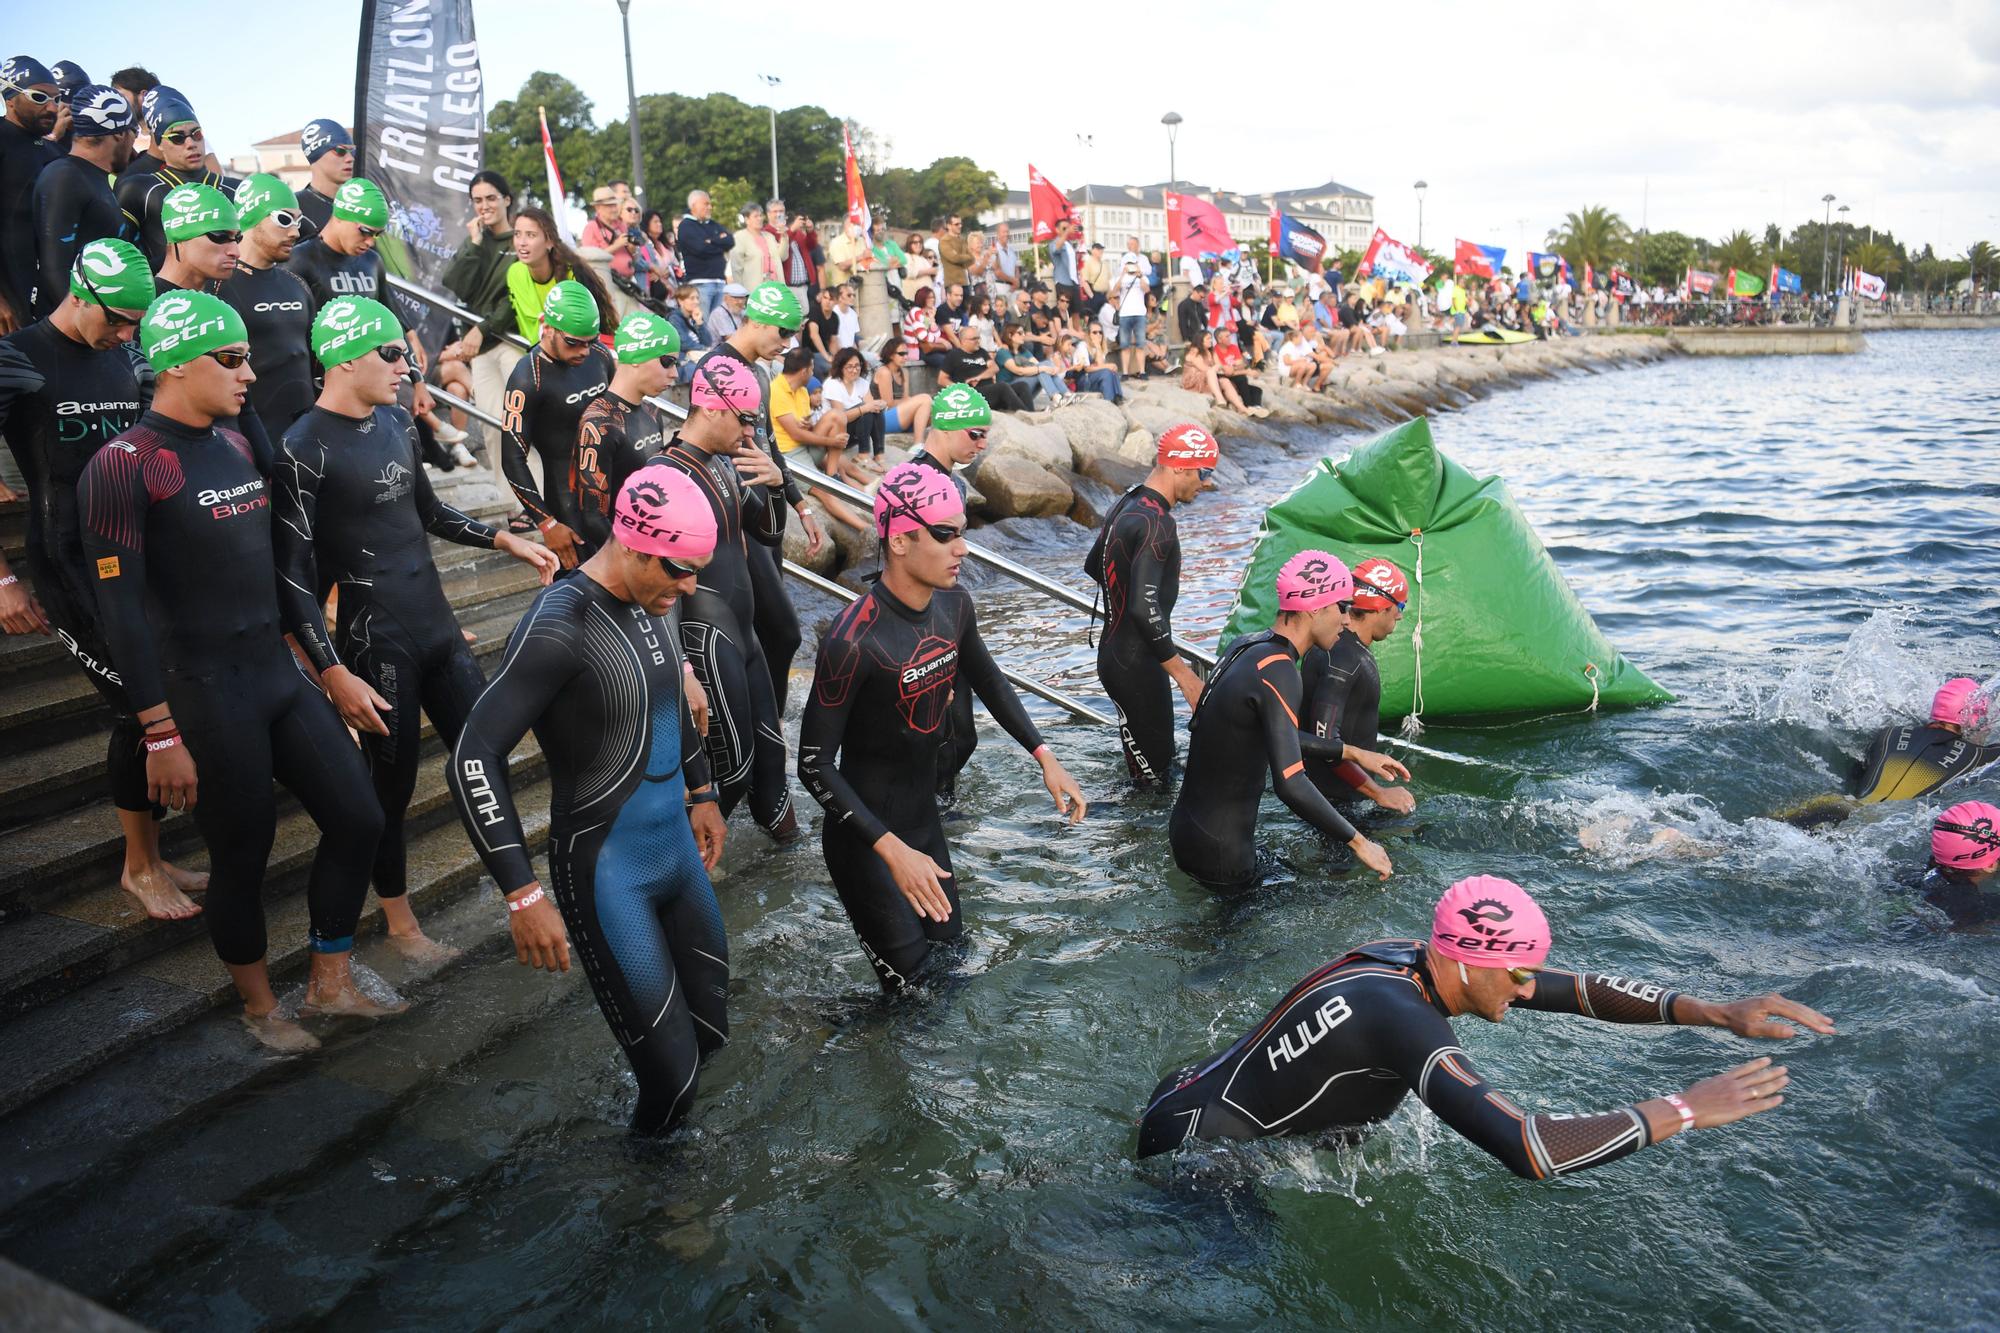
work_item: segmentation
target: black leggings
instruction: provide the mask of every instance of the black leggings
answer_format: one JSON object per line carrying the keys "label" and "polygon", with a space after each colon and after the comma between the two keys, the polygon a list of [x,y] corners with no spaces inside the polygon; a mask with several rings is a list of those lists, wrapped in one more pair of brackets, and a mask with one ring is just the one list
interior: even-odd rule
{"label": "black leggings", "polygon": [[754,818],[763,829],[776,830],[790,813],[787,755],[778,710],[756,638],[741,633],[727,604],[712,590],[700,589],[683,604],[681,634],[684,651],[710,701],[709,728],[704,742],[725,819],[747,793]]}
{"label": "black leggings", "polygon": [[693,1103],[700,1059],[727,1042],[728,947],[711,881],[701,863],[685,811],[683,781],[678,771],[664,780],[644,779],[609,824],[553,836],[549,856],[552,887],[572,942],[604,1016],[634,1071],[640,1090],[631,1125],[642,1134],[670,1129]]}
{"label": "black leggings", "polygon": [[1261,388],[1252,384],[1247,375],[1224,375],[1219,377],[1228,380],[1234,384],[1246,408],[1261,406],[1263,393]]}
{"label": "black leggings", "polygon": [[207,675],[170,675],[167,690],[171,711],[197,768],[198,789],[194,817],[210,854],[210,880],[203,915],[218,955],[228,965],[248,965],[266,957],[267,941],[261,891],[277,822],[274,777],[297,796],[321,833],[309,876],[307,897],[312,945],[320,953],[350,949],[384,822],[361,755],[333,707],[280,644],[255,664],[224,666]]}
{"label": "black leggings", "polygon": [[884,452],[886,428],[885,412],[864,411],[850,416],[847,427],[848,446],[857,457],[870,455],[879,456]]}
{"label": "black leggings", "polygon": [[990,380],[980,388],[994,410],[1020,412],[1033,410],[1034,385],[1031,381],[1005,384]]}
{"label": "black leggings", "polygon": [[107,746],[106,769],[115,808],[133,813],[165,814],[148,799],[142,729],[128,703],[121,681],[111,663],[108,645],[98,629],[94,604],[74,594],[68,582],[41,552],[29,551],[27,563],[29,576],[52,629],[110,709],[112,720]]}
{"label": "black leggings", "polygon": [[1167,674],[1143,647],[1131,651],[1118,639],[1108,637],[1101,641],[1098,656],[1098,677],[1119,712],[1120,738],[1131,778],[1142,785],[1166,785],[1170,780],[1175,754],[1173,691]]}
{"label": "black leggings", "polygon": [[[822,849],[835,889],[884,990],[893,993],[917,980],[936,945],[954,943],[962,938],[962,921],[955,879],[948,875],[940,881],[951,907],[950,917],[941,923],[919,916],[896,884],[887,866],[868,843],[839,823],[829,820],[822,825]],[[948,872],[953,868],[942,825],[933,817],[920,827],[892,829],[905,844],[931,857]]]}
{"label": "black leggings", "polygon": [[375,859],[372,877],[378,898],[399,898],[407,893],[407,850],[403,825],[418,775],[422,745],[422,717],[428,715],[448,753],[455,744],[468,714],[484,688],[485,680],[454,619],[425,629],[435,641],[422,647],[386,610],[370,605],[351,620],[342,615],[340,655],[344,663],[391,703],[392,709],[383,719],[389,735],[360,732],[361,746],[385,824]]}
{"label": "black leggings", "polygon": [[[755,604],[754,633],[761,647],[779,717],[783,715],[787,697],[790,668],[801,643],[801,632],[796,612],[789,597],[774,549],[753,540],[747,543],[748,565]],[[782,497],[773,496],[774,502],[783,503]]]}

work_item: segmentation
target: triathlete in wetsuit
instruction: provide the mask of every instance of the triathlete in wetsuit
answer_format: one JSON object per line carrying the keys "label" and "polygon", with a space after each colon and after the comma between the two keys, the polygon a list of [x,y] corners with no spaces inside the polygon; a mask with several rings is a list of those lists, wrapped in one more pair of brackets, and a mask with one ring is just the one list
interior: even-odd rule
{"label": "triathlete in wetsuit", "polygon": [[335,200],[341,186],[353,177],[355,166],[355,144],[346,127],[334,118],[319,118],[307,123],[301,132],[300,150],[305,156],[311,175],[309,183],[300,189],[297,198],[315,233],[323,231],[331,219]]}
{"label": "triathlete in wetsuit", "polygon": [[[584,554],[576,545],[581,523],[571,479],[581,417],[588,404],[606,391],[614,367],[597,340],[600,310],[588,289],[572,279],[552,285],[544,301],[542,332],[537,347],[518,362],[508,380],[503,409],[503,469],[522,505],[566,568],[575,566]],[[537,488],[527,455],[531,447],[542,461],[542,484]]]}
{"label": "triathlete in wetsuit", "polygon": [[[511,636],[504,663],[468,719],[448,767],[448,781],[475,848],[505,896],[518,960],[530,966],[567,971],[569,942],[573,940],[603,1014],[638,1078],[633,1128],[648,1133],[670,1129],[693,1102],[699,1060],[727,1040],[728,948],[708,871],[721,856],[725,831],[680,688],[681,663],[667,615],[690,590],[715,541],[707,507],[684,476],[646,468],[629,480],[615,505],[613,540],[580,568],[540,595]],[[551,777],[549,870],[560,920],[537,882],[509,782],[508,755],[531,727],[541,744]]]}
{"label": "triathlete in wetsuit", "polygon": [[2000,896],[1985,887],[2000,867],[2000,808],[1983,801],[1967,801],[1948,808],[1933,819],[1930,862],[1918,890],[1929,902],[1947,915],[1955,929],[2000,919]]}
{"label": "triathlete in wetsuit", "polygon": [[682,604],[681,643],[711,706],[705,746],[725,819],[747,794],[754,819],[776,838],[786,842],[796,835],[797,819],[789,799],[785,739],[759,643],[748,627],[754,622],[754,595],[747,565],[747,545],[779,541],[771,513],[779,501],[772,489],[780,478],[775,466],[750,440],[761,405],[755,381],[740,362],[726,357],[705,359],[695,370],[689,416],[663,453],[647,466],[680,472],[698,487],[717,524],[718,538],[713,559],[703,571],[698,587]]}
{"label": "triathlete in wetsuit", "polygon": [[1458,1044],[1449,1019],[1467,1013],[1500,1023],[1510,1007],[1584,1016],[1608,1022],[1726,1027],[1741,1037],[1778,1038],[1797,1035],[1792,1023],[1826,1036],[1834,1027],[1822,1014],[1775,994],[1720,1005],[1629,978],[1544,968],[1551,940],[1546,920],[1529,895],[1507,880],[1481,875],[1452,885],[1437,905],[1430,941],[1390,940],[1365,944],[1306,977],[1250,1032],[1223,1052],[1163,1079],[1140,1123],[1139,1156],[1167,1152],[1192,1139],[1243,1139],[1328,1133],[1348,1139],[1388,1117],[1411,1091],[1453,1129],[1524,1178],[1542,1180],[1608,1163],[1688,1128],[1717,1127],[1781,1104],[1788,1071],[1762,1057],[1672,1095],[1589,1116],[1529,1112],[1485,1081]]}
{"label": "triathlete in wetsuit", "polygon": [[1211,886],[1232,887],[1249,883],[1257,874],[1256,823],[1267,772],[1282,801],[1316,829],[1353,849],[1358,859],[1386,879],[1392,870],[1388,856],[1328,803],[1304,775],[1305,752],[1332,758],[1350,757],[1407,776],[1395,762],[1345,746],[1336,738],[1323,740],[1302,735],[1298,717],[1302,688],[1297,664],[1302,647],[1330,644],[1342,629],[1353,584],[1345,565],[1326,552],[1304,551],[1288,560],[1277,576],[1279,614],[1276,628],[1243,636],[1232,642],[1211,674],[1190,723],[1190,744],[1182,782],[1169,823],[1170,845],[1179,868]]}
{"label": "triathlete in wetsuit", "polygon": [[664,428],[645,400],[663,392],[673,383],[680,342],[672,323],[647,311],[633,311],[622,320],[614,334],[613,349],[616,367],[606,389],[586,403],[580,418],[571,471],[566,482],[577,506],[582,559],[596,552],[609,539],[613,504],[627,477],[663,448]]}
{"label": "triathlete in wetsuit", "polygon": [[72,142],[68,155],[48,164],[33,185],[33,210],[38,271],[37,315],[46,317],[67,299],[69,274],[77,251],[91,240],[122,237],[125,219],[108,179],[131,162],[136,113],[128,99],[114,88],[87,84],[71,98]]}
{"label": "triathlete in wetsuit", "polygon": [[873,514],[886,565],[876,584],[837,616],[821,639],[813,685],[801,725],[798,775],[826,813],[821,837],[829,875],[884,989],[893,992],[917,979],[934,946],[961,938],[957,888],[934,793],[940,731],[953,689],[973,689],[1005,730],[1037,759],[1058,809],[1075,823],[1087,809],[1082,793],[1046,745],[982,643],[969,594],[955,585],[963,552],[964,504],[946,478],[929,469],[904,464],[890,470],[877,489]]}
{"label": "triathlete in wetsuit", "polygon": [[47,138],[60,114],[54,73],[32,57],[20,54],[0,63],[0,105],[4,105],[4,116],[0,116],[0,294],[18,329],[33,322],[39,274],[32,209],[35,183],[42,173],[61,153]]}
{"label": "triathlete in wetsuit", "polygon": [[1946,682],[1935,694],[1929,724],[1884,728],[1876,734],[1855,772],[1854,796],[1831,795],[1814,798],[1780,815],[1782,819],[1804,829],[1842,821],[1860,805],[1919,798],[2000,759],[2000,744],[1979,744],[1965,735],[1982,727],[1988,711],[1987,700],[1980,695],[1978,681],[1961,677]]}
{"label": "triathlete in wetsuit", "polygon": [[136,240],[156,272],[169,256],[162,222],[162,207],[168,194],[186,184],[203,184],[230,195],[237,182],[232,178],[205,169],[206,144],[203,131],[186,99],[174,90],[163,86],[151,90],[142,104],[145,124],[160,164],[155,166],[139,158],[119,177],[115,192],[127,222],[128,234]]}
{"label": "triathlete in wetsuit", "polygon": [[[925,446],[913,452],[907,462],[934,470],[950,478],[963,503],[968,492],[967,484],[954,468],[971,464],[985,451],[991,424],[991,408],[982,394],[968,385],[949,385],[935,393],[930,401],[932,415]],[[973,712],[973,696],[971,690],[954,690],[940,741],[937,795],[946,807],[954,801],[956,779],[975,751],[978,739]]]}
{"label": "triathlete in wetsuit", "polygon": [[25,566],[36,596],[31,597],[0,554],[0,627],[9,633],[56,633],[113,714],[106,760],[110,790],[125,838],[126,856],[120,883],[152,917],[178,920],[200,910],[184,893],[204,887],[208,877],[181,871],[161,860],[157,824],[161,811],[148,797],[141,729],[101,632],[91,572],[86,564],[76,485],[89,459],[104,443],[135,424],[140,414],[139,390],[126,349],[154,292],[152,277],[137,247],[120,240],[98,240],[80,249],[70,275],[71,297],[48,319],[0,340],[0,427],[25,478],[28,502]]}
{"label": "triathlete in wetsuit", "polygon": [[[419,458],[412,421],[394,402],[407,366],[407,343],[391,310],[366,298],[338,298],[321,311],[313,330],[313,355],[326,369],[326,383],[315,406],[285,435],[275,481],[275,540],[283,617],[344,720],[358,732],[385,823],[372,874],[391,938],[408,956],[436,956],[407,902],[407,852],[402,829],[421,761],[422,718],[427,715],[448,748],[486,684],[442,588],[427,539],[432,536],[471,547],[497,549],[538,569],[546,585],[558,565],[546,549],[492,529],[437,500]],[[339,633],[329,635],[321,610],[322,588],[339,587]]]}
{"label": "triathlete in wetsuit", "polygon": [[382,821],[360,756],[334,709],[301,670],[282,638],[267,488],[240,436],[215,429],[214,421],[239,409],[252,376],[242,322],[224,302],[203,293],[168,292],[153,300],[138,334],[158,378],[153,409],[91,458],[80,479],[78,496],[101,622],[126,691],[146,730],[148,794],[175,809],[191,808],[209,851],[211,876],[204,915],[213,942],[245,1001],[245,1020],[264,1043],[295,1050],[316,1044],[306,1032],[278,1016],[267,973],[262,883],[276,828],[274,775],[296,794],[322,833],[307,885],[312,970],[304,1011],[378,1016],[392,1011],[355,991],[348,964]]}
{"label": "triathlete in wetsuit", "polygon": [[1121,742],[1131,778],[1143,786],[1169,783],[1175,754],[1174,717],[1170,683],[1179,687],[1191,710],[1198,706],[1203,683],[1174,647],[1171,618],[1178,593],[1182,557],[1172,508],[1195,498],[1220,456],[1213,435],[1195,424],[1177,424],[1161,434],[1156,447],[1156,462],[1146,481],[1121,497],[1107,514],[1083,569],[1104,592],[1106,624],[1096,653],[1099,678],[1119,713]]}
{"label": "triathlete in wetsuit", "polygon": [[[1379,745],[1380,674],[1370,646],[1392,635],[1407,603],[1407,582],[1394,564],[1382,558],[1370,558],[1353,567],[1354,593],[1347,628],[1330,649],[1314,648],[1305,654],[1301,666],[1305,702],[1304,721],[1309,734],[1322,739],[1334,738],[1366,750],[1375,751]],[[1386,809],[1407,814],[1416,804],[1407,787],[1383,787],[1357,763],[1309,759],[1306,773],[1328,801],[1339,802],[1359,793]]]}
{"label": "triathlete in wetsuit", "polygon": [[246,178],[233,195],[241,236],[237,267],[217,293],[244,319],[252,349],[252,364],[257,376],[250,393],[251,404],[268,432],[280,437],[311,408],[317,395],[309,337],[318,306],[304,280],[285,266],[299,235],[302,214],[292,190],[275,176],[259,173]]}

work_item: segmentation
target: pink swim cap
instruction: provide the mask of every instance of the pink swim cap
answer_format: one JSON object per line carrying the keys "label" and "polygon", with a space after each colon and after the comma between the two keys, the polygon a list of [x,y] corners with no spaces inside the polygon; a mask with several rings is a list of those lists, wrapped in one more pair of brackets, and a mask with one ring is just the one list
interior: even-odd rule
{"label": "pink swim cap", "polygon": [[1491,968],[1538,967],[1548,958],[1553,934],[1542,911],[1526,891],[1506,879],[1481,874],[1458,882],[1448,889],[1436,905],[1430,948],[1439,955],[1471,965]]}
{"label": "pink swim cap", "polygon": [[1935,694],[1931,712],[1931,720],[1971,728],[1979,726],[1987,714],[1987,701],[1979,696],[1979,683],[1969,678],[1955,678],[1946,682]]}
{"label": "pink swim cap", "polygon": [[1968,801],[1948,808],[1934,820],[1931,841],[1931,856],[1939,866],[1955,870],[1985,870],[2000,865],[2000,809],[1986,802]]}
{"label": "pink swim cap", "polygon": [[681,560],[705,557],[714,551],[717,540],[717,526],[713,510],[696,482],[668,464],[654,463],[639,468],[626,480],[615,501],[612,533],[620,544],[638,553]]}
{"label": "pink swim cap", "polygon": [[874,516],[876,532],[882,538],[915,531],[926,525],[947,523],[964,515],[963,501],[951,477],[937,470],[923,465],[905,463],[892,468],[882,479],[874,498]]}
{"label": "pink swim cap", "polygon": [[745,363],[727,354],[712,353],[696,365],[691,386],[691,403],[693,407],[717,411],[740,412],[757,410],[762,402],[762,392],[753,373]]}
{"label": "pink swim cap", "polygon": [[1280,611],[1303,612],[1314,611],[1352,597],[1354,585],[1351,574],[1345,563],[1329,553],[1317,550],[1307,550],[1294,555],[1281,568],[1275,580]]}

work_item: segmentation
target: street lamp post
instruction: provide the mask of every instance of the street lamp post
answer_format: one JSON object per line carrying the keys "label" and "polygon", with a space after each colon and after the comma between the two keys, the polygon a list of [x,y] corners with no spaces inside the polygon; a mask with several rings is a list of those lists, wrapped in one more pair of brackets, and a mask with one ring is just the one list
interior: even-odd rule
{"label": "street lamp post", "polygon": [[1418,217],[1417,240],[1417,248],[1421,251],[1423,243],[1423,212],[1424,194],[1428,187],[1425,180],[1419,179],[1414,185],[1417,201]]}
{"label": "street lamp post", "polygon": [[[774,200],[782,198],[779,185],[778,158],[775,112],[775,96],[770,109],[770,147],[771,153],[772,189],[771,198]],[[783,82],[780,77],[760,73],[757,77],[768,86],[775,88]]]}
{"label": "street lamp post", "polygon": [[621,18],[628,89],[628,123],[633,193],[643,201],[645,194],[644,176],[641,155],[629,21],[629,0],[618,0]]}
{"label": "street lamp post", "polygon": [[1844,270],[1844,255],[1846,235],[1845,236],[1846,225],[1845,216],[1850,210],[1849,205],[1841,204],[1836,211],[1840,212],[1843,216],[1842,223],[1842,236],[1838,259],[1835,269],[1836,275]]}
{"label": "street lamp post", "polygon": [[1178,183],[1175,147],[1178,128],[1183,120],[1180,114],[1172,110],[1162,116],[1161,123],[1167,128],[1170,152],[1170,177],[1168,189],[1172,190]]}
{"label": "street lamp post", "polygon": [[1822,278],[1819,290],[1822,297],[1826,294],[1828,280],[1831,218],[1831,206],[1835,198],[1833,194],[1829,193],[1822,196],[1822,201],[1827,207],[1823,230]]}

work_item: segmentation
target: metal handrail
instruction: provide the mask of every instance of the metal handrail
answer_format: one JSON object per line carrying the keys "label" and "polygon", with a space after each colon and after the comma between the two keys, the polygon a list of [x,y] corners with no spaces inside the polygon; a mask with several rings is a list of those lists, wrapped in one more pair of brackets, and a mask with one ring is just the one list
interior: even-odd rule
{"label": "metal handrail", "polygon": [[[485,317],[462,306],[450,299],[418,286],[395,274],[387,274],[387,281],[391,287],[415,299],[419,300],[466,322],[473,327],[477,327],[485,322]],[[503,339],[524,350],[531,349],[531,344],[517,333],[502,334]]]}

